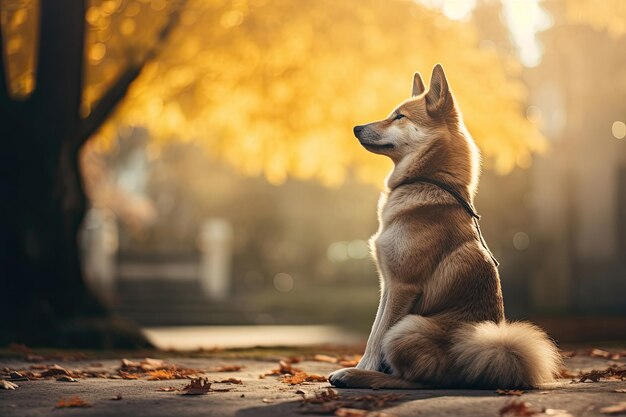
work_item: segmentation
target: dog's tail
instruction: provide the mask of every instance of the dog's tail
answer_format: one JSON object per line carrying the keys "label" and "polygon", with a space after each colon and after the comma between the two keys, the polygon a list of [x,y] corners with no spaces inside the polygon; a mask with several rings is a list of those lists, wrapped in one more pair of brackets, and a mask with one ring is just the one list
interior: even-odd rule
{"label": "dog's tail", "polygon": [[465,324],[455,331],[452,337],[451,358],[462,379],[464,384],[493,388],[504,388],[535,387],[554,381],[554,376],[558,375],[562,362],[561,356],[553,342],[540,328],[526,322],[497,323],[485,321],[478,323]]}

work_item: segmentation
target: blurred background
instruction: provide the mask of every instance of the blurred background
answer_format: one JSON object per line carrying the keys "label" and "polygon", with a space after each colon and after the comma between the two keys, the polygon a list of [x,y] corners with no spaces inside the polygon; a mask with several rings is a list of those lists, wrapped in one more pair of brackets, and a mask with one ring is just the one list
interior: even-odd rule
{"label": "blurred background", "polygon": [[[80,165],[88,202],[78,239],[84,279],[110,310],[145,327],[267,325],[315,325],[323,342],[344,335],[366,335],[378,302],[378,278],[366,242],[377,228],[376,203],[390,162],[367,153],[352,136],[352,126],[384,117],[410,92],[413,71],[419,71],[428,79],[433,64],[442,62],[469,129],[483,153],[483,172],[476,202],[486,240],[499,261],[507,315],[514,319],[536,319],[560,340],[608,339],[626,329],[626,99],[626,2],[615,0],[361,0],[357,1],[219,0],[90,0],[85,3],[80,117],[86,120],[130,67],[138,71],[112,111],[80,149]],[[25,100],[37,91],[37,52],[42,8],[37,0],[2,0],[2,42],[7,89],[14,100]],[[205,346],[221,344],[219,339],[193,342]],[[260,335],[249,337],[247,344],[260,344]]]}

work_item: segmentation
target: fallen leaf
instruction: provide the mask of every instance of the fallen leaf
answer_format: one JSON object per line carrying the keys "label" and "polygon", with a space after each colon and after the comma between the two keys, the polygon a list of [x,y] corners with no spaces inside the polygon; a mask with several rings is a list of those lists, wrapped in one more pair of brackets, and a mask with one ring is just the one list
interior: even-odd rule
{"label": "fallen leaf", "polygon": [[61,382],[78,382],[77,380],[69,376],[65,375],[56,379],[56,381]]}
{"label": "fallen leaf", "polygon": [[[327,388],[326,390],[315,393],[311,396],[302,393],[302,401],[298,412],[304,414],[333,414],[339,409],[344,408],[348,409],[371,410],[383,407],[389,402],[394,402],[405,396],[405,394],[379,394],[357,395],[341,396],[336,391],[331,388]],[[384,417],[385,413],[371,413],[367,416],[375,416]]]}
{"label": "fallen leaf", "polygon": [[592,348],[589,352],[589,356],[596,357],[609,358],[611,355],[611,353],[607,351],[595,348]]}
{"label": "fallen leaf", "polygon": [[619,366],[617,365],[613,365],[601,371],[595,370],[586,373],[582,373],[578,382],[584,382],[588,380],[592,382],[597,382],[601,379],[626,380],[626,365]]}
{"label": "fallen leaf", "polygon": [[[118,376],[122,378],[122,379],[133,380],[139,379],[139,375],[130,373],[123,371],[119,370],[121,371],[118,371]],[[113,379],[114,378],[116,376],[112,376]]]}
{"label": "fallen leaf", "polygon": [[237,372],[244,368],[243,366],[237,365],[224,365],[217,368],[210,370],[210,372]]}
{"label": "fallen leaf", "polygon": [[565,410],[557,409],[549,409],[549,408],[535,414],[533,416],[540,417],[548,416],[553,417],[574,417],[574,416]]}
{"label": "fallen leaf", "polygon": [[537,410],[532,409],[529,403],[523,401],[517,400],[513,400],[506,403],[499,411],[499,415],[502,416],[510,415],[511,416],[531,416],[537,413]]}
{"label": "fallen leaf", "polygon": [[520,390],[513,390],[503,389],[499,389],[495,392],[499,395],[518,396],[520,396],[525,393],[524,391]]}
{"label": "fallen leaf", "polygon": [[268,398],[263,398],[262,401],[264,403],[272,403],[272,400]]}
{"label": "fallen leaf", "polygon": [[274,375],[284,375],[288,374],[293,375],[303,371],[301,369],[293,367],[291,364],[286,361],[282,360],[279,363],[279,368],[273,370],[268,373],[264,374],[265,376]]}
{"label": "fallen leaf", "polygon": [[626,402],[620,402],[620,403],[605,407],[601,408],[600,407],[600,412],[604,414],[619,414],[626,413]]}
{"label": "fallen leaf", "polygon": [[626,389],[615,389],[614,392],[619,393],[626,393]]}
{"label": "fallen leaf", "polygon": [[59,400],[56,405],[56,408],[82,408],[91,407],[91,404],[80,398],[76,396],[73,396],[67,400],[63,398],[59,399]]}
{"label": "fallen leaf", "polygon": [[1,389],[10,390],[14,390],[19,387],[18,385],[13,383],[9,381],[4,380],[0,380],[0,387]]}
{"label": "fallen leaf", "polygon": [[136,371],[144,372],[167,368],[164,361],[159,359],[145,358],[139,362],[135,362],[127,359],[122,359],[121,362],[122,363],[120,369],[124,371],[131,372],[138,372]]}
{"label": "fallen leaf", "polygon": [[366,410],[357,409],[351,408],[339,408],[334,412],[335,416],[342,417],[364,417],[370,413]]}
{"label": "fallen leaf", "polygon": [[198,378],[191,380],[187,386],[183,387],[181,391],[181,395],[206,395],[211,389],[211,384],[207,378]]}
{"label": "fallen leaf", "polygon": [[148,374],[149,375],[148,380],[152,381],[163,380],[168,380],[177,379],[176,374],[174,371],[168,370],[157,370],[153,371],[149,371]]}
{"label": "fallen leaf", "polygon": [[121,393],[119,393],[115,396],[108,399],[110,400],[117,401],[122,400],[123,397],[122,397]]}
{"label": "fallen leaf", "polygon": [[323,362],[335,364],[338,363],[338,358],[327,355],[321,354],[317,354],[313,356],[313,361]]}
{"label": "fallen leaf", "polygon": [[156,391],[165,392],[172,392],[179,391],[179,388],[173,387],[161,387]]}
{"label": "fallen leaf", "polygon": [[343,367],[354,367],[358,364],[362,357],[362,355],[354,355],[350,356],[344,356],[339,359],[338,364],[342,366]]}
{"label": "fallen leaf", "polygon": [[297,372],[296,374],[291,376],[287,375],[283,377],[281,381],[288,384],[295,385],[300,384],[304,382],[326,382],[328,381],[327,377],[315,374],[308,374],[305,372]]}
{"label": "fallen leaf", "polygon": [[559,377],[562,378],[575,378],[579,377],[580,373],[575,372],[565,368],[560,369],[560,373]]}
{"label": "fallen leaf", "polygon": [[42,378],[43,377],[47,377],[60,375],[64,375],[69,376],[69,372],[65,369],[56,364],[55,364],[48,366],[45,371],[41,373]]}
{"label": "fallen leaf", "polygon": [[15,371],[10,371],[9,374],[9,379],[13,381],[28,381],[28,378],[23,375],[19,372]]}
{"label": "fallen leaf", "polygon": [[499,416],[508,416],[523,417],[527,416],[540,417],[573,417],[570,413],[565,410],[546,408],[548,409],[536,409],[532,407],[530,403],[518,400],[512,400],[505,404],[499,411]]}
{"label": "fallen leaf", "polygon": [[215,381],[219,383],[234,384],[243,384],[242,380],[234,378],[230,378],[219,381]]}

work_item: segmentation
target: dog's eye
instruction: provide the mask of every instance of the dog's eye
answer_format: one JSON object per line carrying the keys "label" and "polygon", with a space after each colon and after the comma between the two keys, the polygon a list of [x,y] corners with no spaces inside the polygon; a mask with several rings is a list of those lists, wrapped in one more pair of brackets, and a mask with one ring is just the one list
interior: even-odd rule
{"label": "dog's eye", "polygon": [[403,118],[406,117],[406,116],[400,113],[398,113],[394,118],[394,120],[398,120]]}

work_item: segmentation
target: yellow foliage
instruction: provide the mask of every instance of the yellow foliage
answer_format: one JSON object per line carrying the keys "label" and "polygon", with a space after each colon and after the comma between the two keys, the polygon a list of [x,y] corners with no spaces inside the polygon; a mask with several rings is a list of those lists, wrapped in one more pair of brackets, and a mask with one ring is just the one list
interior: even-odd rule
{"label": "yellow foliage", "polygon": [[626,34],[626,2],[622,0],[604,0],[600,1],[594,0],[569,0],[564,2],[566,9],[566,18],[569,23],[586,24],[597,30],[607,30],[610,35],[614,37],[619,37]]}
{"label": "yellow foliage", "polygon": [[[545,143],[536,126],[524,116],[525,87],[519,80],[519,65],[491,49],[480,47],[473,23],[452,21],[416,2],[402,0],[302,1],[280,0],[190,0],[159,59],[147,66],[98,140],[106,143],[116,131],[111,126],[141,125],[149,130],[157,144],[172,140],[194,140],[202,143],[211,154],[229,162],[248,175],[264,174],[271,183],[280,184],[288,175],[305,179],[314,178],[328,185],[338,185],[351,170],[362,180],[379,184],[390,166],[389,162],[362,149],[352,135],[352,126],[385,117],[394,106],[409,95],[413,71],[420,70],[427,78],[434,63],[442,62],[469,129],[482,149],[485,161],[499,172],[506,173],[517,165],[528,166],[531,154],[544,150]],[[118,35],[120,43],[132,26],[127,25]],[[100,65],[106,65],[109,59],[103,56]],[[143,18],[132,29],[143,26]]]}

